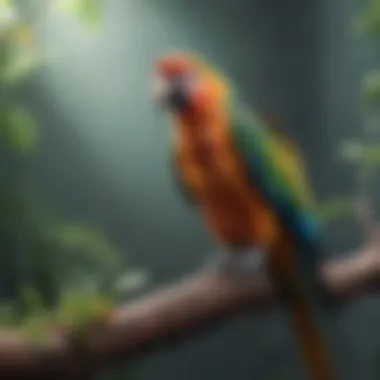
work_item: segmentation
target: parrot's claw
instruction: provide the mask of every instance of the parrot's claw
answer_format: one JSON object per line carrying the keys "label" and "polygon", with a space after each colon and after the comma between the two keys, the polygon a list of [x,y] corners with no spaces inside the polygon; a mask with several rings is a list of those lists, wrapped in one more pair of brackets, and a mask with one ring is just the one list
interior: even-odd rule
{"label": "parrot's claw", "polygon": [[265,260],[267,256],[265,251],[256,248],[247,252],[243,252],[240,256],[236,258],[236,265],[235,263],[236,270],[244,276],[251,276],[258,275],[262,274],[266,272],[266,260]]}
{"label": "parrot's claw", "polygon": [[251,278],[255,276],[261,275],[266,273],[266,253],[264,250],[257,248],[253,248],[253,249],[236,252],[237,251],[225,252],[219,253],[213,257],[211,262],[206,265],[206,269],[216,274],[225,274],[240,278]]}
{"label": "parrot's claw", "polygon": [[212,273],[217,274],[225,274],[229,272],[231,268],[233,259],[234,258],[229,255],[224,252],[222,253],[218,252],[217,254],[213,254],[207,261],[205,266],[205,270]]}

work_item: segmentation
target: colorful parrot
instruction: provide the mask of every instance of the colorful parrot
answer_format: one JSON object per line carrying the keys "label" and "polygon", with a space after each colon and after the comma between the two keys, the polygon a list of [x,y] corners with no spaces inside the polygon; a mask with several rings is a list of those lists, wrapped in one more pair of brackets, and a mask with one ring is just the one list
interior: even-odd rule
{"label": "colorful parrot", "polygon": [[156,102],[168,109],[172,118],[173,149],[171,159],[175,179],[186,199],[199,210],[216,241],[221,247],[218,269],[235,269],[250,266],[250,272],[267,268],[290,306],[292,325],[311,380],[335,380],[331,356],[315,313],[316,307],[322,306],[321,287],[318,283],[316,266],[320,250],[320,231],[313,213],[313,202],[306,178],[297,152],[277,133],[272,132],[265,123],[243,106],[225,76],[202,59],[191,54],[176,52],[167,54],[155,61],[153,77],[153,91]]}

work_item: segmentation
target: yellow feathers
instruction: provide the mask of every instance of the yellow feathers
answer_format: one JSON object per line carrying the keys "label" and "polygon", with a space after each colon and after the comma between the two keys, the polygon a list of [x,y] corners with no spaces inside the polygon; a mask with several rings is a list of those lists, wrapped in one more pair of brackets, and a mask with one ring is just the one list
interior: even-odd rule
{"label": "yellow feathers", "polygon": [[275,157],[277,165],[287,178],[293,192],[297,195],[297,199],[299,199],[304,206],[312,206],[314,202],[311,190],[310,192],[309,182],[305,172],[302,159],[298,151],[294,148],[292,144],[285,139],[278,133],[273,133],[273,137],[269,141],[269,148],[273,153],[273,157]]}

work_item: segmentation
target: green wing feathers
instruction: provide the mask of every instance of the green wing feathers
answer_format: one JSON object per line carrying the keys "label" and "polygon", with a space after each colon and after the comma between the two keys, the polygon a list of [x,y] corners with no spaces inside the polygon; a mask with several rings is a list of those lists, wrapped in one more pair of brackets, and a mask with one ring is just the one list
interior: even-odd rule
{"label": "green wing feathers", "polygon": [[318,244],[319,236],[319,227],[313,211],[314,203],[300,158],[287,142],[269,131],[260,121],[251,114],[240,108],[231,109],[230,124],[230,131],[231,137],[246,169],[248,177],[253,187],[260,191],[263,197],[278,215],[283,224],[289,227],[293,236],[298,242],[303,251],[314,251]]}

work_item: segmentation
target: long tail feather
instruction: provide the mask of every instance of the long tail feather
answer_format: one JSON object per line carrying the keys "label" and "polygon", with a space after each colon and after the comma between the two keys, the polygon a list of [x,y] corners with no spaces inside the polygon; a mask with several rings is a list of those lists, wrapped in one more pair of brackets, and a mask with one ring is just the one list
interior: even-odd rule
{"label": "long tail feather", "polygon": [[300,251],[296,255],[293,249],[292,240],[288,234],[284,234],[283,238],[279,243],[278,247],[270,262],[274,280],[278,285],[282,297],[289,308],[293,331],[309,380],[337,380],[332,354],[326,332],[323,328],[329,324],[328,317],[325,313],[324,293],[317,277],[317,249],[312,247],[306,252]]}
{"label": "long tail feather", "polygon": [[306,301],[299,297],[292,299],[290,311],[293,330],[299,346],[300,352],[304,360],[310,380],[336,380],[335,371],[333,367],[332,358],[327,343],[324,339],[323,333],[319,329],[315,319]]}

